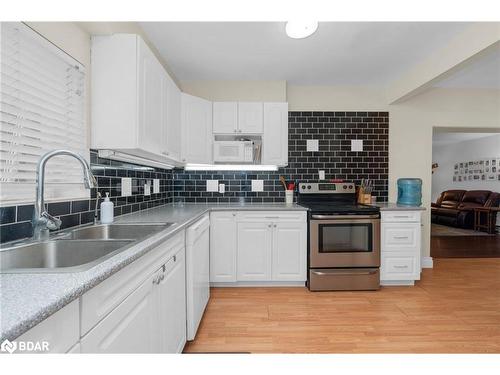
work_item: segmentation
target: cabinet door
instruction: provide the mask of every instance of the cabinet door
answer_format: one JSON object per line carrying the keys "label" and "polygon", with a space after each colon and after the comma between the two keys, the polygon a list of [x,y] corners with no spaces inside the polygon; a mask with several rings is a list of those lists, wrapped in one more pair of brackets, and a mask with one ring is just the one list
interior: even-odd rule
{"label": "cabinet door", "polygon": [[254,134],[259,134],[263,133],[263,103],[259,102],[238,102],[238,133],[249,134],[256,133]]}
{"label": "cabinet door", "polygon": [[283,166],[287,165],[288,161],[288,103],[264,103],[264,123],[263,146],[262,164],[267,164]]}
{"label": "cabinet door", "polygon": [[176,161],[179,161],[181,157],[181,141],[180,143],[181,135],[181,92],[173,80],[166,74],[167,97],[166,106],[167,110],[166,127],[166,143],[167,147],[166,152],[166,156]]}
{"label": "cabinet door", "polygon": [[163,91],[162,68],[159,62],[151,51],[141,39],[138,40],[138,82],[139,88],[138,92],[139,114],[138,143],[139,148],[161,155],[162,149],[163,137],[162,108],[165,103],[161,100],[166,99]]}
{"label": "cabinet door", "polygon": [[188,163],[195,163],[212,164],[212,105],[209,101],[186,94],[182,94],[182,157],[182,161]]}
{"label": "cabinet door", "polygon": [[236,267],[237,241],[236,212],[212,212],[210,218],[211,222],[210,235],[210,282],[236,282]]}
{"label": "cabinet door", "polygon": [[305,222],[276,222],[273,226],[272,271],[272,279],[278,281],[306,281],[306,254],[307,244],[306,235],[307,231]]}
{"label": "cabinet door", "polygon": [[237,102],[213,102],[213,134],[229,134],[236,133],[238,129],[238,106]]}
{"label": "cabinet door", "polygon": [[160,352],[161,347],[156,332],[158,330],[155,297],[155,292],[153,280],[159,273],[155,273],[143,283],[86,335],[81,340],[81,353],[155,353]]}
{"label": "cabinet door", "polygon": [[238,246],[237,257],[237,281],[269,281],[271,278],[271,267],[272,257],[271,253],[272,241],[272,223],[266,222],[239,222],[237,225]]}
{"label": "cabinet door", "polygon": [[156,286],[157,292],[156,291],[158,305],[159,323],[157,329],[161,334],[161,352],[166,353],[181,353],[186,342],[186,289],[185,285],[186,281],[185,266],[185,251],[184,248],[165,264],[165,270],[162,274],[160,283]]}

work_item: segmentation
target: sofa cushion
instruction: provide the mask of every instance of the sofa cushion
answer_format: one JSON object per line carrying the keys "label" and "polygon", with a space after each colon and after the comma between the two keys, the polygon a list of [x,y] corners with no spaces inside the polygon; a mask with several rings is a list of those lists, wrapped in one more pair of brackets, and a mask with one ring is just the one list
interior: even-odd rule
{"label": "sofa cushion", "polygon": [[449,191],[444,191],[441,195],[437,203],[439,206],[449,208],[455,208],[459,205],[461,200],[465,192],[467,191],[463,190],[447,190]]}
{"label": "sofa cushion", "polygon": [[456,217],[460,211],[458,209],[448,208],[444,208],[440,207],[442,208],[436,208],[432,209],[432,214],[440,216],[452,217]]}
{"label": "sofa cushion", "polygon": [[492,191],[480,190],[472,190],[466,192],[463,196],[459,206],[459,208],[474,207],[480,207],[484,206],[488,199]]}

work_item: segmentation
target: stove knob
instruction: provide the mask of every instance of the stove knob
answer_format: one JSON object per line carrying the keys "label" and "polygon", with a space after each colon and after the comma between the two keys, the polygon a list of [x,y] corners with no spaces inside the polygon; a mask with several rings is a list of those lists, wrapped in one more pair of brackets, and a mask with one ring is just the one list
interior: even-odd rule
{"label": "stove knob", "polygon": [[353,189],[353,185],[349,185],[349,189]]}
{"label": "stove knob", "polygon": [[302,189],[306,189],[306,185],[302,185]]}
{"label": "stove knob", "polygon": [[343,185],[343,189],[346,190],[347,190],[347,185]]}
{"label": "stove knob", "polygon": [[311,189],[311,185],[309,185],[308,184],[307,189]]}

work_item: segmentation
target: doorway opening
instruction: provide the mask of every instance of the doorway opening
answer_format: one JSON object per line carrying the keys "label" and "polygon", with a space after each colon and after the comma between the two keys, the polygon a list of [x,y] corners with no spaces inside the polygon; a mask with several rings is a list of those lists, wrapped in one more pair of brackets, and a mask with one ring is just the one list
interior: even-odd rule
{"label": "doorway opening", "polygon": [[436,258],[469,258],[500,257],[500,129],[442,128],[436,127],[433,131],[433,143],[431,227],[431,257]]}

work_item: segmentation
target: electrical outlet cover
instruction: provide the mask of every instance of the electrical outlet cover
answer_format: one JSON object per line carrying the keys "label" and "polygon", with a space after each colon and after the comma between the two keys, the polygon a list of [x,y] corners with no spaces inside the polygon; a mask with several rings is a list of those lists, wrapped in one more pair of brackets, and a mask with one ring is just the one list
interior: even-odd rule
{"label": "electrical outlet cover", "polygon": [[308,153],[309,152],[315,152],[319,151],[319,142],[320,141],[312,139],[314,140],[307,140],[306,145]]}
{"label": "electrical outlet cover", "polygon": [[218,192],[219,186],[218,180],[207,180],[206,183],[206,191],[209,192]]}
{"label": "electrical outlet cover", "polygon": [[324,170],[320,170],[318,171],[319,175],[319,179],[321,180],[325,180],[325,172]]}
{"label": "electrical outlet cover", "polygon": [[151,194],[151,186],[149,182],[144,185],[144,195],[146,196],[150,196]]}
{"label": "electrical outlet cover", "polygon": [[153,179],[153,193],[155,194],[160,193],[160,180],[158,179]]}
{"label": "electrical outlet cover", "polygon": [[224,194],[225,192],[225,184],[219,184],[219,193]]}
{"label": "electrical outlet cover", "polygon": [[121,179],[121,195],[125,197],[127,196],[131,196],[132,194],[132,178],[131,178],[126,177]]}
{"label": "electrical outlet cover", "polygon": [[363,150],[363,140],[351,140],[351,151],[358,152],[364,151]]}
{"label": "electrical outlet cover", "polygon": [[251,182],[251,186],[252,192],[262,192],[264,191],[264,187],[263,180],[252,180]]}

